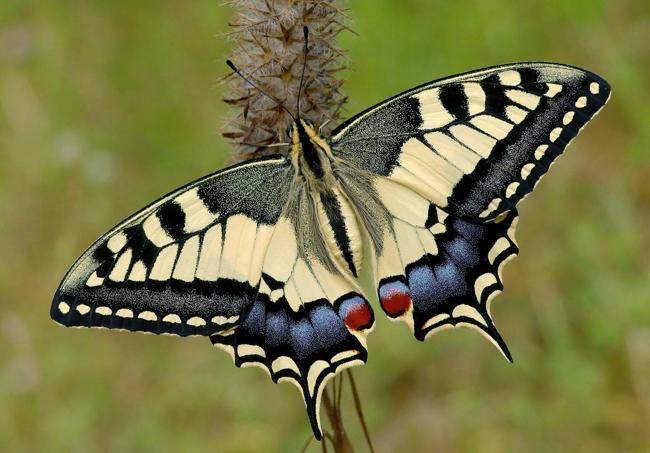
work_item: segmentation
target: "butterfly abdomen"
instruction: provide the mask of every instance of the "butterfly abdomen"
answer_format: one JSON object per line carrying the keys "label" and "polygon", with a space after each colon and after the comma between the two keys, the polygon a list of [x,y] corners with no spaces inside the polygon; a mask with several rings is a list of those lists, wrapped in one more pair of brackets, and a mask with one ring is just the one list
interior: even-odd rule
{"label": "butterfly abdomen", "polygon": [[320,194],[316,200],[316,207],[320,225],[330,249],[335,252],[334,260],[340,265],[348,269],[356,278],[362,263],[362,242],[359,232],[359,225],[353,210],[347,199],[338,188],[331,188],[331,190]]}

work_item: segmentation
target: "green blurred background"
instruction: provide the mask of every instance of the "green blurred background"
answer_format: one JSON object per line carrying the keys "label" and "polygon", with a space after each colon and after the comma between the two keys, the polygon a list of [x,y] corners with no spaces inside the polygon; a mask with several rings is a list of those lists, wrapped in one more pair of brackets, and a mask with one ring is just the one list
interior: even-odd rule
{"label": "green blurred background", "polygon": [[[223,166],[231,147],[219,136],[227,113],[216,80],[227,72],[224,62],[229,43],[218,35],[226,30],[230,12],[217,1],[89,1],[5,0],[0,3],[0,413],[0,451],[273,451],[297,451],[310,433],[301,398],[292,385],[273,385],[260,370],[237,370],[226,355],[211,348],[207,339],[181,339],[94,330],[63,329],[49,320],[49,303],[59,280],[83,249],[110,226],[163,193]],[[582,66],[603,75],[613,86],[612,100],[523,206],[518,236],[522,252],[505,273],[507,290],[493,307],[494,316],[516,359],[512,366],[476,333],[463,329],[442,332],[424,344],[413,340],[405,327],[380,318],[369,343],[369,363],[354,370],[377,451],[499,452],[650,451],[650,3],[642,0],[537,2],[481,1],[460,2],[352,0],[349,13],[358,36],[344,32],[341,43],[349,52],[351,70],[345,73],[349,115],[397,92],[435,78],[488,65],[519,60],[550,60]],[[348,400],[345,417],[358,451],[366,451]]]}

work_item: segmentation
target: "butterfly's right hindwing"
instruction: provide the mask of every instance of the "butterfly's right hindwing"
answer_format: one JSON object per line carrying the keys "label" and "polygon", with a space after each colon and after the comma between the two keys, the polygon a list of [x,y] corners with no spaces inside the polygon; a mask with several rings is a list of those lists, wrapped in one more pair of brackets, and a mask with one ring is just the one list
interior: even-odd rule
{"label": "butterfly's right hindwing", "polygon": [[257,293],[264,258],[272,232],[286,202],[293,171],[285,157],[274,157],[247,163],[210,175],[164,197],[120,224],[90,247],[77,261],[65,277],[56,293],[52,304],[51,315],[54,320],[67,326],[101,327],[183,335],[208,335],[234,327],[249,310]]}

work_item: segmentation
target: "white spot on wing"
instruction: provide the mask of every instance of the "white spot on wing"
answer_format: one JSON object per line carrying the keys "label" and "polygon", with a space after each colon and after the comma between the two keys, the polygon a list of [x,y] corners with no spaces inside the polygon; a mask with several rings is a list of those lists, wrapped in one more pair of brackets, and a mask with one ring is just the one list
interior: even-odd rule
{"label": "white spot on wing", "polygon": [[211,322],[220,325],[235,323],[239,318],[239,316],[233,316],[229,317],[221,316],[216,316],[211,319]]}
{"label": "white spot on wing", "polygon": [[493,116],[484,114],[485,115],[480,115],[470,120],[473,125],[489,134],[490,135],[498,139],[504,139],[512,129],[513,125]]}
{"label": "white spot on wing", "polygon": [[62,302],[59,302],[58,306],[57,306],[60,312],[64,314],[66,314],[69,312],[70,308],[70,307],[66,302],[60,301]]}
{"label": "white spot on wing", "polygon": [[237,355],[240,357],[246,356],[255,355],[263,357],[266,357],[266,353],[262,347],[256,345],[244,344],[240,344],[237,348]]}
{"label": "white spot on wing", "polygon": [[555,127],[551,132],[549,136],[549,140],[552,142],[555,142],[560,135],[562,131],[562,128],[560,127]]}
{"label": "white spot on wing", "polygon": [[548,148],[548,145],[544,144],[538,146],[534,153],[535,158],[538,160],[540,160],[544,155]]}
{"label": "white spot on wing", "polygon": [[164,248],[159,254],[150,273],[149,278],[153,280],[163,281],[168,280],[171,276],[175,260],[177,255],[178,245],[175,243]]}
{"label": "white spot on wing", "polygon": [[455,307],[452,313],[452,317],[455,318],[465,317],[473,319],[482,324],[487,325],[482,315],[475,308],[471,306],[466,304],[462,304]]}
{"label": "white spot on wing", "polygon": [[182,322],[180,318],[177,314],[167,314],[167,315],[163,317],[162,321],[165,322],[177,324]]}
{"label": "white spot on wing", "polygon": [[179,204],[185,215],[185,220],[184,231],[187,233],[192,233],[204,229],[215,221],[217,217],[217,214],[212,214],[198,195],[198,186],[179,195],[174,201]]}
{"label": "white spot on wing", "polygon": [[566,112],[563,118],[563,123],[564,125],[568,125],[573,119],[575,113],[573,111],[569,111],[567,112]]}
{"label": "white spot on wing", "polygon": [[482,218],[488,217],[492,212],[496,211],[500,204],[502,200],[499,198],[494,198],[488,205],[484,211],[479,214],[479,217]]}
{"label": "white spot on wing", "polygon": [[331,363],[336,364],[334,363],[339,362],[349,358],[357,356],[359,354],[358,351],[352,350],[346,350],[348,351],[343,351],[333,356],[331,360]]}
{"label": "white spot on wing", "polygon": [[562,91],[562,85],[550,83],[546,84],[548,88],[545,94],[545,96],[550,97],[554,97],[554,96]]}
{"label": "white spot on wing", "polygon": [[272,302],[277,302],[284,294],[284,290],[282,289],[277,289],[270,292],[269,296]]}
{"label": "white spot on wing", "polygon": [[142,224],[146,236],[153,244],[160,248],[164,247],[164,246],[173,242],[173,238],[170,237],[163,228],[158,217],[154,211]]}
{"label": "white spot on wing", "polygon": [[506,198],[509,198],[513,196],[516,192],[518,187],[519,187],[519,183],[517,182],[511,182],[506,189]]}
{"label": "white spot on wing", "polygon": [[512,105],[508,105],[506,108],[506,115],[510,121],[516,124],[520,124],[525,118],[528,113],[527,111],[516,106]]}
{"label": "white spot on wing", "polygon": [[82,315],[84,315],[90,312],[90,307],[87,305],[83,304],[79,304],[78,306],[77,304],[76,310]]}
{"label": "white spot on wing", "polygon": [[127,241],[127,235],[123,232],[118,232],[111,237],[107,242],[107,246],[112,253],[117,253],[126,245]]}
{"label": "white spot on wing", "polygon": [[292,371],[298,375],[300,375],[299,369],[297,365],[293,359],[287,356],[280,356],[271,363],[271,368],[274,373],[278,373],[282,370],[287,369]]}
{"label": "white spot on wing", "polygon": [[419,127],[422,129],[437,129],[443,127],[455,119],[445,108],[439,98],[439,88],[432,88],[416,94],[413,97],[419,101],[420,105],[420,112],[424,123]]}
{"label": "white spot on wing", "polygon": [[467,98],[469,114],[474,115],[481,113],[485,110],[485,104],[486,96],[484,91],[480,84],[475,82],[463,83],[464,94]]}
{"label": "white spot on wing", "polygon": [[474,287],[475,291],[476,300],[481,301],[482,294],[487,287],[496,283],[497,283],[496,277],[491,273],[485,273],[480,276],[476,279]]}
{"label": "white spot on wing", "polygon": [[125,308],[121,308],[120,310],[119,308],[115,314],[116,316],[124,318],[133,318],[134,314],[132,310]]}
{"label": "white spot on wing", "polygon": [[510,240],[515,244],[516,244],[516,240],[515,235],[516,227],[518,223],[519,219],[519,217],[515,217],[507,231],[507,235]]}
{"label": "white spot on wing", "polygon": [[144,311],[139,313],[137,317],[144,320],[151,321],[157,321],[157,317],[155,313],[151,311]]}
{"label": "white spot on wing", "polygon": [[95,312],[100,315],[104,316],[108,316],[112,314],[112,310],[109,307],[105,306],[100,306],[96,308],[95,307]]}
{"label": "white spot on wing", "polygon": [[325,370],[329,367],[329,363],[323,360],[318,360],[313,363],[309,369],[307,378],[308,388],[310,395],[314,395],[315,385],[316,387],[316,382],[318,378],[322,373]]}
{"label": "white spot on wing", "polygon": [[578,108],[584,108],[587,104],[587,100],[586,96],[581,96],[576,100],[575,105]]}
{"label": "white spot on wing", "polygon": [[518,71],[514,70],[507,70],[499,73],[499,79],[501,84],[509,86],[515,86],[521,84],[521,77]]}
{"label": "white spot on wing", "polygon": [[141,260],[138,260],[133,266],[129,276],[129,280],[134,281],[143,282],[146,278],[146,272],[147,270],[144,264]]}
{"label": "white spot on wing", "polygon": [[510,247],[510,243],[506,237],[500,237],[495,243],[488,253],[488,259],[491,265],[502,252]]}
{"label": "white spot on wing", "polygon": [[523,91],[514,89],[506,90],[506,96],[514,102],[523,106],[530,110],[536,109],[540,101],[540,97],[530,93]]}
{"label": "white spot on wing", "polygon": [[132,249],[128,249],[121,254],[109,275],[110,280],[118,282],[124,281],[125,277],[130,265],[132,256]]}
{"label": "white spot on wing", "polygon": [[193,316],[195,317],[192,317],[187,320],[187,324],[192,326],[199,327],[204,326],[206,325],[206,321],[202,318],[197,316]]}
{"label": "white spot on wing", "polygon": [[100,286],[103,282],[105,278],[98,277],[96,270],[88,279],[86,283],[87,286],[92,287]]}
{"label": "white spot on wing", "polygon": [[530,174],[530,172],[534,169],[535,165],[536,164],[531,163],[527,163],[529,164],[524,165],[521,170],[521,179],[526,180]]}
{"label": "white spot on wing", "polygon": [[435,316],[434,316],[426,321],[421,329],[425,330],[429,327],[436,324],[449,318],[449,314],[443,313]]}
{"label": "white spot on wing", "polygon": [[201,250],[196,272],[196,277],[205,281],[216,281],[219,276],[219,272],[222,244],[221,224],[217,224],[208,229],[203,238],[201,245]]}
{"label": "white spot on wing", "polygon": [[450,131],[457,140],[478,154],[482,157],[488,158],[496,143],[496,140],[488,135],[469,127],[466,125],[456,125],[450,127]]}
{"label": "white spot on wing", "polygon": [[189,238],[185,243],[182,248],[177,262],[174,268],[173,277],[174,279],[189,282],[193,281],[196,269],[196,265],[198,256],[199,241],[199,237],[195,235]]}
{"label": "white spot on wing", "polygon": [[591,82],[589,88],[590,92],[593,94],[598,94],[600,90],[599,85],[599,84],[595,82]]}

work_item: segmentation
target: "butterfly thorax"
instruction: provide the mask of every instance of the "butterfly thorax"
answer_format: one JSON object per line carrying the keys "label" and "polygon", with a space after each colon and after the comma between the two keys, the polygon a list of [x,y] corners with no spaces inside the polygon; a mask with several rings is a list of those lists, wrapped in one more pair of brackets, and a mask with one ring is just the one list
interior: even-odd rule
{"label": "butterfly thorax", "polygon": [[332,166],[334,157],[328,144],[316,131],[313,125],[303,120],[298,120],[291,131],[292,139],[291,159],[298,177],[304,179],[308,192],[307,202],[311,205],[310,211],[316,214],[315,220],[320,225],[309,225],[309,229],[322,232],[324,241],[329,244],[329,249],[334,252],[333,257],[338,264],[356,276],[362,260],[361,240],[358,234],[359,228],[356,216],[347,196],[342,189],[334,173]]}
{"label": "butterfly thorax", "polygon": [[333,180],[331,164],[332,154],[330,147],[324,139],[320,137],[312,125],[304,120],[300,119],[294,125],[291,132],[292,144],[291,155],[292,161],[297,173],[303,176],[312,190],[319,192],[323,192],[334,182]]}

